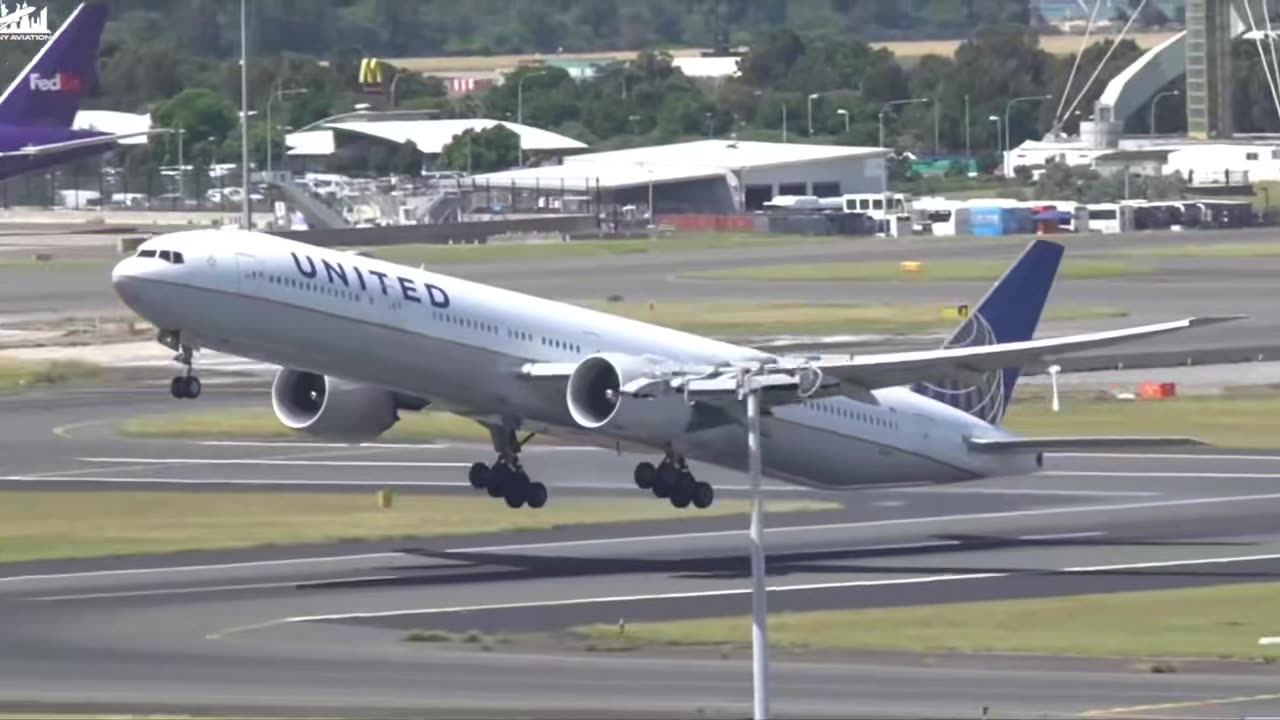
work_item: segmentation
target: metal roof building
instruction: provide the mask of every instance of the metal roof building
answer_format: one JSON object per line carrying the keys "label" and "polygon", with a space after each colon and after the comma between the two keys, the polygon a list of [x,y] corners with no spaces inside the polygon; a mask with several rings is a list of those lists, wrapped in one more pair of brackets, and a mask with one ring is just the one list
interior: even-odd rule
{"label": "metal roof building", "polygon": [[828,197],[851,193],[879,192],[882,188],[888,149],[861,147],[710,139],[692,142],[568,156],[560,165],[524,168],[473,177],[476,187],[545,192],[608,194],[614,202],[647,205],[651,191],[657,212],[726,212],[759,209],[776,195],[814,195]]}
{"label": "metal roof building", "polygon": [[344,133],[399,144],[412,141],[424,155],[438,155],[455,136],[467,130],[481,131],[499,125],[507,127],[520,137],[522,148],[530,152],[561,153],[574,152],[586,149],[587,145],[572,138],[528,125],[481,118],[437,119],[430,114],[418,111],[390,112],[355,112],[324,119],[285,136],[289,156],[328,156],[336,152],[336,133]]}

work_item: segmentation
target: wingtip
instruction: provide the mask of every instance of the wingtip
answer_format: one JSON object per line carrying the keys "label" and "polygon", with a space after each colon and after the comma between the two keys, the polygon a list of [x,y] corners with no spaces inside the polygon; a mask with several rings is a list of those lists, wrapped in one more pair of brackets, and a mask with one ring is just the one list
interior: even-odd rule
{"label": "wingtip", "polygon": [[1198,316],[1187,319],[1188,327],[1194,327],[1217,324],[1247,319],[1250,316],[1243,314],[1236,314],[1232,315]]}

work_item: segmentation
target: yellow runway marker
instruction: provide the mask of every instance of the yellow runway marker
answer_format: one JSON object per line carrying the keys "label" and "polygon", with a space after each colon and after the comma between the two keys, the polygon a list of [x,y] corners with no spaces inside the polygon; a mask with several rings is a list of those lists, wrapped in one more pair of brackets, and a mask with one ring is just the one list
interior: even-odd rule
{"label": "yellow runway marker", "polygon": [[1183,709],[1216,705],[1234,704],[1272,700],[1280,700],[1280,693],[1270,694],[1178,702],[1124,707],[1093,710],[1082,713],[1082,717],[1103,717],[1109,715],[1125,715],[1136,713],[1165,710]]}

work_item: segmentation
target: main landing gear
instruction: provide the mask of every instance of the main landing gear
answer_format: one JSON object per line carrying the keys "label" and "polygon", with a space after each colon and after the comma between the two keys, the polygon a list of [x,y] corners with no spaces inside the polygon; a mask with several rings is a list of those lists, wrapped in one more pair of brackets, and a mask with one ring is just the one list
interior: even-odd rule
{"label": "main landing gear", "polygon": [[714,498],[713,487],[708,483],[696,480],[688,467],[684,457],[668,450],[665,457],[657,466],[649,462],[641,462],[635,467],[634,478],[636,485],[643,490],[650,490],[657,498],[667,498],[675,508],[684,508],[692,504],[699,509],[704,509],[712,505]]}
{"label": "main landing gear", "polygon": [[194,374],[193,363],[194,348],[190,345],[182,344],[179,331],[161,331],[157,338],[160,343],[178,352],[173,359],[186,367],[184,375],[176,376],[171,379],[170,390],[172,397],[179,399],[195,399],[200,396],[202,388],[201,380]]}
{"label": "main landing gear", "polygon": [[544,484],[532,481],[519,463],[519,452],[533,436],[532,432],[522,440],[518,440],[514,429],[503,427],[489,427],[490,433],[498,456],[492,466],[479,462],[474,463],[469,470],[469,482],[473,488],[485,490],[493,498],[503,498],[508,507],[515,509],[526,505],[534,510],[543,507],[548,500],[548,492]]}

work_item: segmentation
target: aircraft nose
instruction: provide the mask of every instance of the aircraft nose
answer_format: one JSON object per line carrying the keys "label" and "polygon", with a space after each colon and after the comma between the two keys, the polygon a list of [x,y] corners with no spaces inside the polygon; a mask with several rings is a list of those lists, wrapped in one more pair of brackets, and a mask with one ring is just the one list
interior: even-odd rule
{"label": "aircraft nose", "polygon": [[112,288],[119,298],[127,305],[137,310],[138,294],[141,274],[137,258],[129,257],[116,264],[112,271],[111,278]]}

